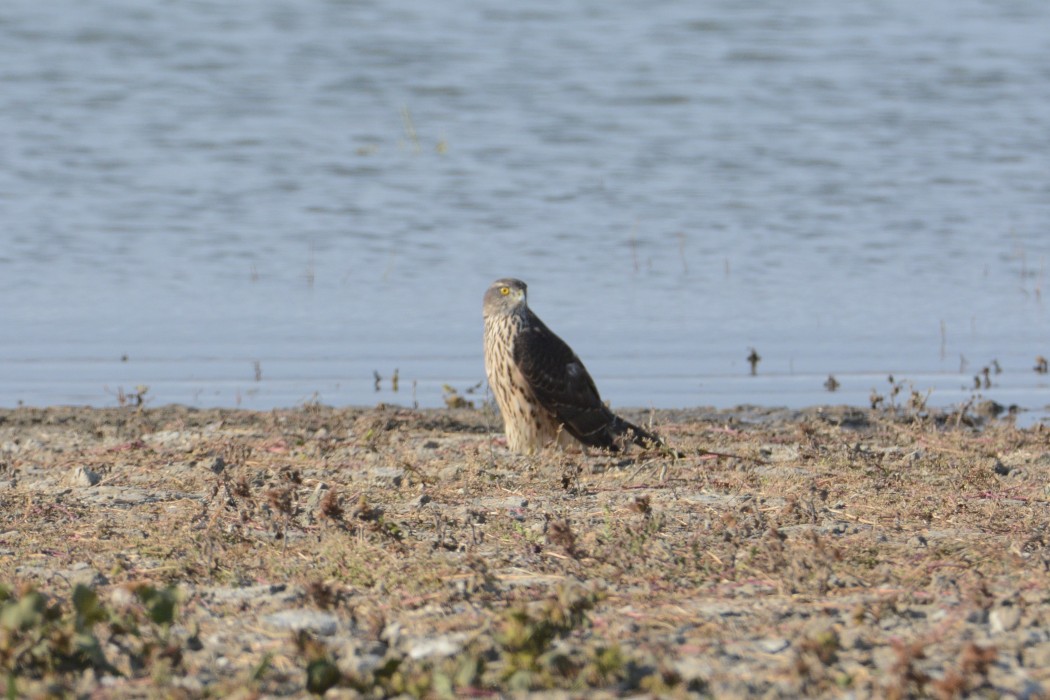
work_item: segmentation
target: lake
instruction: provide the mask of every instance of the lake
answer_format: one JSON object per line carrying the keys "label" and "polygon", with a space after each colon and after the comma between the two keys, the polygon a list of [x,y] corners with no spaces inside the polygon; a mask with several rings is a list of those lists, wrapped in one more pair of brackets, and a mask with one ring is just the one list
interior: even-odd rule
{"label": "lake", "polygon": [[[1050,348],[1045,282],[1050,233],[1050,4],[991,0],[755,2],[529,3],[339,0],[214,2],[10,0],[0,7],[0,164],[0,405],[116,404],[143,390],[147,403],[266,408],[304,403],[441,405],[447,387],[484,401],[481,347],[481,296],[492,279],[511,275],[528,281],[531,307],[576,350],[613,406],[865,404],[895,381],[946,407],[981,396],[1046,414],[1050,381],[1032,367]],[[752,377],[747,357],[752,347],[762,357]]]}

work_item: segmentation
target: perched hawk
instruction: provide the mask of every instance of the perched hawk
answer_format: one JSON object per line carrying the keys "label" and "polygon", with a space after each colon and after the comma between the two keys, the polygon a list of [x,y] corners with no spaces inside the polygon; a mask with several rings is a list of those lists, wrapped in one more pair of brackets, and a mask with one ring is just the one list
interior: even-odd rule
{"label": "perched hawk", "polygon": [[661,443],[653,434],[616,416],[603,404],[596,386],[583,364],[570,347],[547,327],[526,305],[526,283],[515,279],[500,279],[491,284],[484,297],[484,349],[487,380],[502,413],[509,449],[522,453],[533,453],[557,442],[563,447],[578,441],[584,445],[618,450],[631,441],[646,448]]}

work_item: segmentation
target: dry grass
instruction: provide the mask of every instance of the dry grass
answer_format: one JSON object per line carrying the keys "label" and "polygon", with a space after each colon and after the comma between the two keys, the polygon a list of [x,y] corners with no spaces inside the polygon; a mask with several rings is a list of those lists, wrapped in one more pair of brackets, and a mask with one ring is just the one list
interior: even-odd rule
{"label": "dry grass", "polygon": [[[0,627],[0,666],[18,695],[68,694],[100,697],[297,695],[331,688],[329,695],[487,695],[513,689],[797,696],[854,693],[861,697],[961,697],[968,694],[1039,693],[1050,681],[1050,503],[1050,431],[994,423],[977,430],[951,416],[839,410],[772,413],[746,423],[747,412],[658,412],[657,428],[685,457],[556,453],[533,459],[508,454],[485,411],[337,410],[312,406],[269,413],[160,409],[0,411],[0,579],[9,585],[8,608],[40,592],[55,611],[45,635],[57,659],[63,633],[95,638],[106,665],[76,655],[62,664],[32,665],[18,646],[45,623]],[[170,626],[153,621],[149,598],[128,597],[148,584],[148,591],[171,591],[178,601]],[[99,620],[84,628],[73,595],[77,583],[99,595]],[[102,477],[94,486],[76,480],[78,467]],[[138,619],[134,635],[118,625]]]}

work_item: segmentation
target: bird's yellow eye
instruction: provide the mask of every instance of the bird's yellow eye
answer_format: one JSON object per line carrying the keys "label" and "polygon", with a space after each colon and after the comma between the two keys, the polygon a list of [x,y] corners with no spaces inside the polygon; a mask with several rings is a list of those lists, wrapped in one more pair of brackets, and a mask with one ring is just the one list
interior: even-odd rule
{"label": "bird's yellow eye", "polygon": [[509,287],[504,286],[499,289],[501,295],[505,296],[509,295],[510,291]]}

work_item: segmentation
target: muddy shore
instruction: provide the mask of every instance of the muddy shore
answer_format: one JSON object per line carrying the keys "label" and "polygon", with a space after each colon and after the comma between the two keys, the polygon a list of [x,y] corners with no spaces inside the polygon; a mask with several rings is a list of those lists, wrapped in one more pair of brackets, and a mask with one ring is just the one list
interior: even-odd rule
{"label": "muddy shore", "polygon": [[5,587],[0,615],[0,667],[17,697],[280,697],[491,696],[514,690],[559,694],[745,697],[1047,697],[1050,683],[1050,430],[978,415],[841,408],[627,411],[624,416],[653,426],[682,454],[557,452],[530,458],[508,453],[492,410],[337,409],[307,406],[272,412],[162,408],[0,410],[0,580]]}

